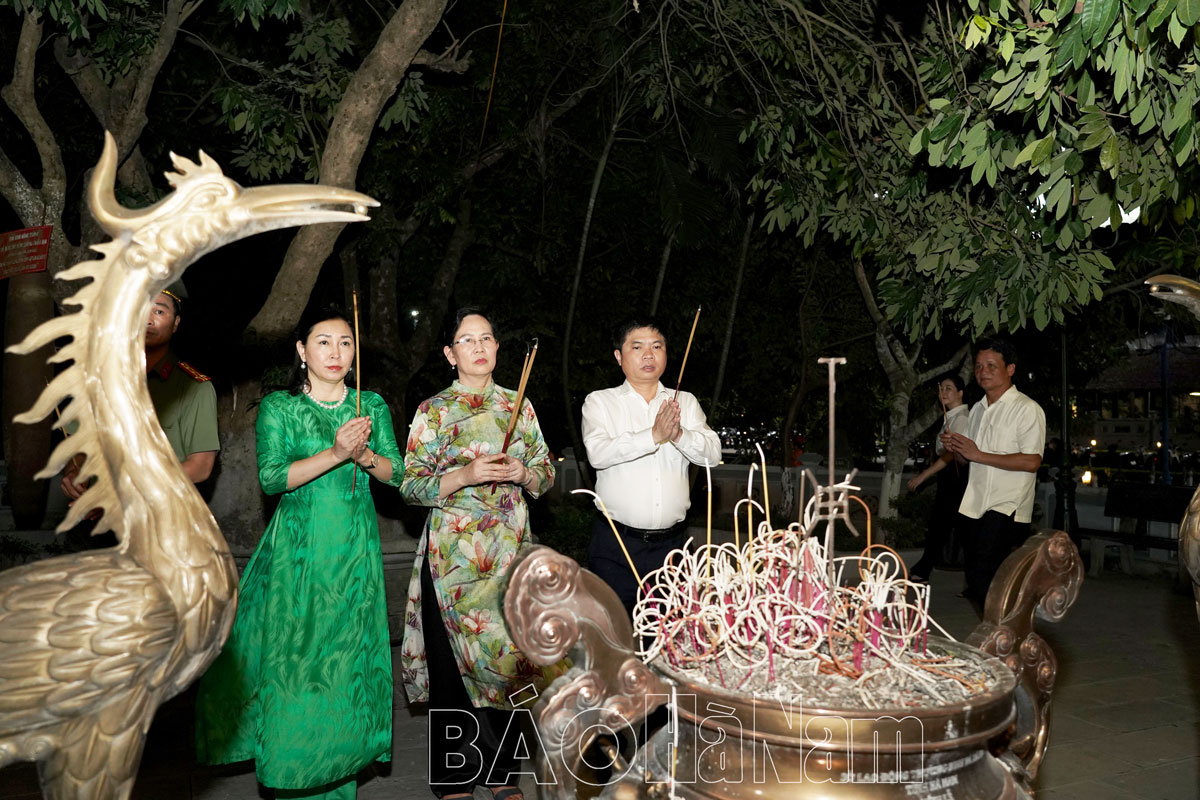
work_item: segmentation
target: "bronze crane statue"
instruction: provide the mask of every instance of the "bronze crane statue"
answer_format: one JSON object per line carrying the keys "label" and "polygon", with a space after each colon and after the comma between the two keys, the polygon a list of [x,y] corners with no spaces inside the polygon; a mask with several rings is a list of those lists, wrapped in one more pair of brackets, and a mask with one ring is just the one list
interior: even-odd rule
{"label": "bronze crane statue", "polygon": [[[1200,615],[1200,487],[1190,501],[1179,528],[1179,550],[1182,563],[1191,577],[1198,618]],[[1200,319],[1200,283],[1184,277],[1173,275],[1160,275],[1146,280],[1151,295],[1163,300],[1178,303]]]}
{"label": "bronze crane statue", "polygon": [[90,211],[112,240],[94,247],[103,257],[75,265],[57,276],[62,280],[91,279],[66,302],[79,310],[43,323],[10,351],[26,354],[63,337],[72,338],[51,360],[71,364],[51,381],[32,408],[15,421],[39,422],[70,397],[56,425],[78,424],[76,430],[55,449],[38,478],[54,476],[77,453],[85,457],[78,481],[95,481],[74,504],[59,530],[70,528],[96,509],[101,513],[95,532],[116,531],[118,546],[48,559],[0,572],[0,767],[17,760],[38,761],[42,791],[47,800],[126,800],[133,787],[147,731],[157,707],[196,679],[217,655],[233,623],[238,577],[227,545],[210,511],[182,470],[156,418],[147,389],[143,343],[151,301],[195,259],[227,243],[261,231],[310,223],[362,221],[375,201],[357,192],[326,186],[286,185],[244,189],[223,175],[218,165],[201,151],[199,164],[171,154],[176,172],[166,174],[175,191],[151,207],[134,210],[118,205],[113,191],[118,152],[108,134],[88,189]]}

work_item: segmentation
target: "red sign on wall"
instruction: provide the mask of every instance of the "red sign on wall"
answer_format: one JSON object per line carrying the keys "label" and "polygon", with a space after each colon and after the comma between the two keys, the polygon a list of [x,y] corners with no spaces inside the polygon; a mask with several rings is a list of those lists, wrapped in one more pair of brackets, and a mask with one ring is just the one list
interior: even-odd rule
{"label": "red sign on wall", "polygon": [[16,275],[40,272],[46,269],[50,238],[52,226],[39,226],[0,234],[0,279],[5,279]]}

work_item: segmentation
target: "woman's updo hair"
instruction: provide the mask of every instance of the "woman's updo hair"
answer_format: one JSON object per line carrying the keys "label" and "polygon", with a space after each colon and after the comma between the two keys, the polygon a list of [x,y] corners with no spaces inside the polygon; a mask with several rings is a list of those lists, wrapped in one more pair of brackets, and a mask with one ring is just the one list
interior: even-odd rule
{"label": "woman's updo hair", "polygon": [[[339,320],[347,324],[353,337],[354,329],[352,320],[340,306],[328,304],[303,314],[297,327],[294,340],[305,344],[314,329],[320,323],[331,320]],[[286,383],[288,392],[294,396],[308,389],[307,369],[302,368],[300,354],[293,349],[293,364]],[[346,374],[345,380],[348,385],[352,384],[354,371],[358,364],[354,364]]]}
{"label": "woman's updo hair", "polygon": [[500,337],[490,317],[482,307],[473,305],[467,305],[459,308],[447,321],[443,334],[443,340],[447,346],[453,346],[455,342],[455,335],[463,323],[464,319],[469,316],[475,315],[483,317],[493,327],[493,336]]}

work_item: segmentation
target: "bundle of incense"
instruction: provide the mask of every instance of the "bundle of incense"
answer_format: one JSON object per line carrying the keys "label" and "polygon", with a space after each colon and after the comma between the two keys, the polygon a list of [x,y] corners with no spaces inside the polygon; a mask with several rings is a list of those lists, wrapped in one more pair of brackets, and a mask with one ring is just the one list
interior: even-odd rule
{"label": "bundle of incense", "polygon": [[538,348],[538,339],[534,338],[532,347],[527,350],[517,391],[514,407],[500,453],[501,457],[506,454],[513,434],[521,412],[528,380]]}
{"label": "bundle of incense", "polygon": [[[353,318],[354,324],[354,344],[355,348],[354,367],[356,382],[356,417],[361,417],[361,376],[362,372],[360,360],[359,331],[359,315],[356,289],[352,291]],[[356,458],[353,463],[352,476],[352,498],[355,494],[358,462]]]}
{"label": "bundle of incense", "polygon": [[701,310],[701,306],[698,306],[696,312],[682,362],[674,394],[673,399],[677,400],[684,370],[694,335],[698,322]]}

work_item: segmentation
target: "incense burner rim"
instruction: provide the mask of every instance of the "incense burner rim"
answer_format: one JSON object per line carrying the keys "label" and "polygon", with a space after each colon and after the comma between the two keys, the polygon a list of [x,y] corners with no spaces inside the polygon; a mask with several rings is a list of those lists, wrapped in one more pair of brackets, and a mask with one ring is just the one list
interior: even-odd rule
{"label": "incense burner rim", "polygon": [[[722,729],[731,734],[751,731],[754,738],[769,744],[801,745],[816,750],[839,750],[854,742],[855,722],[895,720],[891,728],[902,734],[901,744],[890,749],[899,754],[922,748],[926,751],[966,747],[986,741],[1011,726],[1016,716],[1014,697],[1017,680],[1011,669],[1001,660],[965,643],[931,635],[928,640],[931,647],[975,660],[992,678],[992,687],[965,700],[946,704],[913,707],[841,708],[797,703],[791,714],[785,713],[778,699],[691,681],[657,660],[648,665],[667,683],[696,696],[696,712],[680,707],[679,717],[696,726]],[[820,725],[822,720],[847,719],[846,736],[838,737],[838,726]],[[710,702],[729,707],[734,710],[729,716],[704,712]],[[819,740],[803,735],[813,720],[821,736]],[[881,742],[880,749],[889,749],[888,745]]]}

